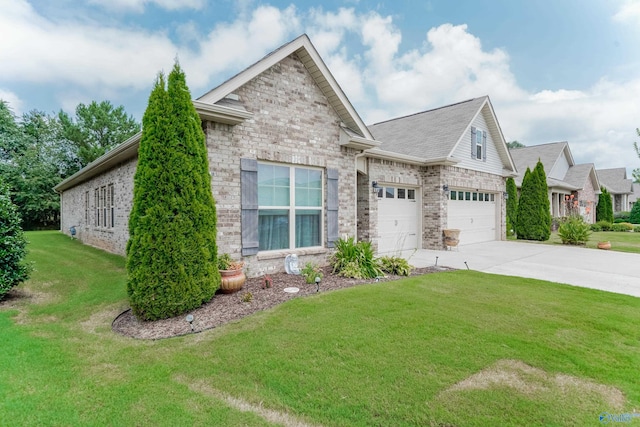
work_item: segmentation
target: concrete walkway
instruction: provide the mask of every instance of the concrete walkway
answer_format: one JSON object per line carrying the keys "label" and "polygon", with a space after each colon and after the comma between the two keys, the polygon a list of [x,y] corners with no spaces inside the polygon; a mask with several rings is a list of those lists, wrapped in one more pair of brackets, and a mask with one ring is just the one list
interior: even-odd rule
{"label": "concrete walkway", "polygon": [[437,256],[437,265],[461,269],[468,269],[489,273],[539,279],[640,297],[640,254],[634,254],[561,245],[551,245],[510,241],[496,241],[462,246],[451,251],[419,250],[415,252],[404,252],[402,256],[409,259],[410,263],[417,267],[435,266]]}

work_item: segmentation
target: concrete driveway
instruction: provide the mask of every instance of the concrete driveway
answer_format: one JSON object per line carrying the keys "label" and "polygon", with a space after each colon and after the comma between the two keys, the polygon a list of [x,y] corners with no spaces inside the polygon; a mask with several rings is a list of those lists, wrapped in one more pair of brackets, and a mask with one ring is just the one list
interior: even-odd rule
{"label": "concrete driveway", "polygon": [[510,241],[495,241],[483,243],[461,246],[457,250],[447,251],[421,250],[414,252],[406,252],[402,254],[415,267],[426,267],[435,265],[437,256],[437,265],[461,269],[470,269],[488,273],[533,278],[640,297],[640,254],[634,254],[561,245],[551,245]]}

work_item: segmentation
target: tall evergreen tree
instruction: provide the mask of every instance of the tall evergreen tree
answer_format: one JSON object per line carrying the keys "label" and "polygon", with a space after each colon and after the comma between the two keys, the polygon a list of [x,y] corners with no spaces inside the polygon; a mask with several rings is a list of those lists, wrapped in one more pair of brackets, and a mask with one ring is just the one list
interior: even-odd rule
{"label": "tall evergreen tree", "polygon": [[551,226],[552,220],[551,216],[550,203],[548,191],[548,187],[544,167],[539,159],[534,170],[538,182],[537,186],[539,202],[539,238],[535,240],[545,241],[549,239],[551,232]]}
{"label": "tall evergreen tree", "polygon": [[523,179],[520,198],[518,204],[518,213],[516,225],[517,235],[518,239],[543,241],[548,240],[550,233],[551,220],[546,177],[542,164],[539,161],[532,172],[528,167]]}
{"label": "tall evergreen tree", "polygon": [[513,178],[509,177],[506,181],[507,202],[506,203],[506,212],[507,234],[517,234],[516,224],[517,220],[518,204],[518,198],[517,187]]}
{"label": "tall evergreen tree", "polygon": [[153,320],[180,315],[210,300],[220,285],[220,276],[217,268],[216,223],[215,203],[212,195],[205,140],[199,117],[192,103],[184,73],[176,62],[168,80],[168,89],[165,89],[165,77],[160,74],[150,95],[148,105],[143,118],[143,131],[139,151],[139,158],[134,181],[134,202],[129,221],[130,238],[127,245],[128,293],[133,311],[140,319]]}
{"label": "tall evergreen tree", "polygon": [[631,212],[630,210],[629,221],[633,224],[640,224],[640,201],[636,200],[636,201],[633,205]]}
{"label": "tall evergreen tree", "polygon": [[601,192],[598,200],[598,204],[596,208],[596,221],[605,221],[613,223],[614,219],[613,212],[613,204],[611,196],[607,189],[605,187],[601,187]]}

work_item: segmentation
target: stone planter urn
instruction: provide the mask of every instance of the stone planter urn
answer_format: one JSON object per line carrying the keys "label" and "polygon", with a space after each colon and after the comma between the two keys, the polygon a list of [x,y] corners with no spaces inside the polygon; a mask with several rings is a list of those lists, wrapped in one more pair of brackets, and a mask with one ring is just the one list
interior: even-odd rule
{"label": "stone planter urn", "polygon": [[220,270],[221,279],[220,292],[227,294],[234,293],[240,290],[246,281],[246,276],[241,268],[240,269]]}
{"label": "stone planter urn", "polygon": [[609,250],[611,247],[611,243],[608,241],[604,241],[602,242],[598,242],[597,245],[598,249]]}
{"label": "stone planter urn", "polygon": [[445,229],[443,230],[444,238],[444,242],[446,246],[451,247],[456,247],[459,243],[459,241],[460,229]]}

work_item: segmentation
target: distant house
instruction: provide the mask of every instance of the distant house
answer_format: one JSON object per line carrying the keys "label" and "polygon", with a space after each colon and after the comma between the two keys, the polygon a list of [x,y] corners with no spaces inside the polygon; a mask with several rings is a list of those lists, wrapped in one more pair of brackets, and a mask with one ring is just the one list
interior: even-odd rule
{"label": "distant house", "polygon": [[514,149],[510,150],[518,171],[518,175],[515,179],[517,187],[521,187],[523,177],[527,168],[533,169],[539,160],[543,163],[547,179],[551,213],[552,217],[563,217],[569,215],[574,208],[588,223],[595,223],[595,209],[600,191],[600,185],[594,165],[590,163],[584,164],[575,164],[568,142],[556,142]]}
{"label": "distant house", "polygon": [[633,194],[633,181],[627,178],[626,168],[615,168],[611,169],[598,169],[597,172],[599,180],[602,186],[604,186],[611,195],[614,212],[628,211],[630,204],[629,202],[630,198]]}
{"label": "distant house", "polygon": [[[251,277],[282,269],[287,254],[297,254],[303,262],[324,263],[339,237],[352,236],[371,241],[378,253],[423,248],[443,249],[443,228],[462,228],[461,243],[505,239],[505,179],[516,172],[488,96],[367,127],[363,122],[305,34],[288,43],[192,102],[201,118],[208,151],[212,193],[217,203],[218,249],[244,261]],[[133,183],[141,134],[137,134],[55,187],[61,198],[61,229],[67,233],[73,225],[81,242],[124,255],[128,236],[128,220],[133,200]]]}

